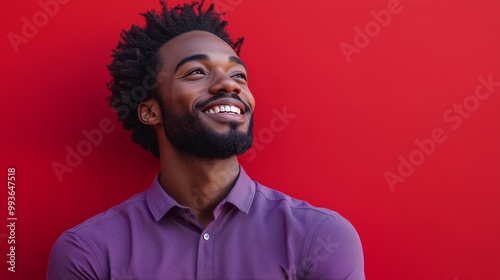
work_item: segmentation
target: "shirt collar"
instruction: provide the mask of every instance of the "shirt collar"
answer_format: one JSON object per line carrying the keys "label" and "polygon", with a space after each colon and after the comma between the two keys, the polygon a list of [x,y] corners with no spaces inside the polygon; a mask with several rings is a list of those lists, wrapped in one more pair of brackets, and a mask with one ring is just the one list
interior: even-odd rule
{"label": "shirt collar", "polygon": [[172,208],[176,206],[180,206],[175,200],[166,193],[159,182],[159,175],[157,175],[154,180],[147,192],[146,198],[148,206],[154,218],[157,222]]}
{"label": "shirt collar", "polygon": [[[240,171],[237,179],[233,187],[227,196],[223,199],[219,205],[221,205],[227,202],[232,204],[242,211],[248,214],[251,205],[255,195],[255,184],[240,165]],[[155,177],[155,178],[147,192],[146,198],[148,206],[155,220],[158,221],[173,207],[182,207],[181,205],[166,193],[159,182],[159,175]]]}
{"label": "shirt collar", "polygon": [[255,194],[255,184],[252,179],[248,176],[242,167],[240,165],[240,172],[238,177],[233,187],[225,199],[222,200],[220,204],[221,205],[227,202],[231,203],[242,211],[248,214],[249,210],[254,198]]}

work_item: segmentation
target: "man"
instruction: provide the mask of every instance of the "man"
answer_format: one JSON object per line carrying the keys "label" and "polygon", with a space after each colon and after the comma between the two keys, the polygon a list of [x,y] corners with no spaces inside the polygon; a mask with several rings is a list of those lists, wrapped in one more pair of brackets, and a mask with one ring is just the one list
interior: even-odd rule
{"label": "man", "polygon": [[[162,13],[145,12],[146,27],[134,26],[122,35],[122,40],[113,53],[114,60],[108,67],[113,78],[109,86],[112,93],[110,104],[117,112],[126,129],[132,130],[132,139],[159,158],[161,170],[149,189],[63,233],[51,250],[47,279],[348,279],[355,280],[364,279],[363,255],[360,240],[353,226],[336,212],[314,207],[251,180],[239,164],[236,157],[251,148],[253,115],[255,101],[248,87],[247,69],[238,56],[242,40],[232,41],[226,31],[226,24],[214,10],[214,5],[203,11],[203,4],[191,3],[170,9],[162,2]],[[137,108],[137,112],[129,113],[129,108]]]}

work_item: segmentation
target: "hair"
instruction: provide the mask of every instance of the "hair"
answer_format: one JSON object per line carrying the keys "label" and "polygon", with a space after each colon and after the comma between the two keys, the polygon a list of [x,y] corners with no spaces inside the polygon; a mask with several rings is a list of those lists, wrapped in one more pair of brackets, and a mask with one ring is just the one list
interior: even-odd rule
{"label": "hair", "polygon": [[[161,13],[151,10],[141,14],[146,20],[145,26],[132,25],[128,31],[122,30],[117,47],[112,52],[112,62],[107,67],[112,78],[107,87],[111,92],[111,96],[107,98],[111,108],[118,112],[118,119],[123,122],[123,127],[127,130],[131,130],[132,140],[146,150],[150,150],[155,157],[159,158],[159,150],[157,138],[153,127],[144,124],[138,119],[137,108],[139,103],[154,98],[162,102],[157,90],[158,85],[156,81],[161,64],[159,50],[162,46],[173,38],[184,33],[196,30],[207,31],[217,36],[227,43],[239,54],[244,38],[240,38],[234,41],[230,37],[226,29],[228,22],[222,19],[223,13],[216,13],[214,4],[210,4],[207,10],[203,10],[204,0],[181,5],[169,9],[164,1],[160,1],[162,8]],[[147,80],[155,80],[153,84]]]}

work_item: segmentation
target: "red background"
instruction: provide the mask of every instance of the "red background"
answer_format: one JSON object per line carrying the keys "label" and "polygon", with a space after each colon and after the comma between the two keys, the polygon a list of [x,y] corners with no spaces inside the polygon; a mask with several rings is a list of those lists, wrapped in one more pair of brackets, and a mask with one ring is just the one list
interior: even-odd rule
{"label": "red background", "polygon": [[[394,2],[389,0],[327,1],[289,1],[219,0],[219,8],[226,10],[233,37],[245,36],[241,57],[249,68],[251,89],[257,101],[255,134],[263,147],[252,160],[243,155],[240,162],[253,179],[315,205],[335,209],[355,225],[363,241],[367,279],[450,279],[500,279],[500,87],[496,86],[489,97],[474,104],[474,94],[480,76],[500,82],[500,43],[499,2],[495,0],[430,1],[402,0],[390,21],[378,30],[373,23],[368,44],[346,58],[340,47],[341,42],[355,46],[356,26],[362,30],[375,19],[370,11],[378,12]],[[110,61],[111,49],[117,45],[120,30],[144,22],[138,13],[159,6],[156,0],[71,1],[59,5],[59,10],[26,42],[13,47],[8,37],[11,32],[22,37],[23,17],[33,22],[33,15],[43,10],[36,0],[4,3],[1,19],[2,43],[1,60],[2,94],[0,155],[2,178],[6,179],[7,167],[16,167],[16,273],[7,272],[8,230],[0,225],[0,279],[43,279],[51,246],[61,232],[147,188],[158,171],[158,161],[132,142],[105,101],[109,93],[104,85],[110,78],[105,67]],[[64,173],[60,183],[51,165],[56,161],[64,164],[68,146],[74,149],[86,139],[81,130],[98,129],[100,120],[112,118],[114,129],[69,173]],[[418,164],[413,173],[391,188],[383,175],[388,171],[398,175],[399,155],[408,160],[412,152]],[[422,159],[414,141],[429,138],[435,128],[441,128],[448,138]],[[446,121],[442,116],[456,104],[463,104],[464,100],[477,107],[460,123]],[[272,130],[270,122],[285,106],[288,113],[296,115],[281,131]],[[0,192],[1,225],[7,221],[7,183]]]}

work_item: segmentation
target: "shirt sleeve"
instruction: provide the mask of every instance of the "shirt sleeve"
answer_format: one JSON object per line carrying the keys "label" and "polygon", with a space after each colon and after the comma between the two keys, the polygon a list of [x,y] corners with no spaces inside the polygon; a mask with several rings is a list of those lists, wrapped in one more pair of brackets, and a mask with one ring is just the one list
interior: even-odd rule
{"label": "shirt sleeve", "polygon": [[365,280],[364,267],[364,260],[361,242],[357,232],[350,222],[336,212],[332,215],[327,217],[320,223],[312,237],[310,244],[302,263],[305,279]]}
{"label": "shirt sleeve", "polygon": [[96,255],[87,242],[75,233],[68,232],[64,232],[55,243],[50,254],[47,272],[47,280],[54,280],[89,279],[104,279],[108,276],[99,275],[99,271],[102,271]]}

